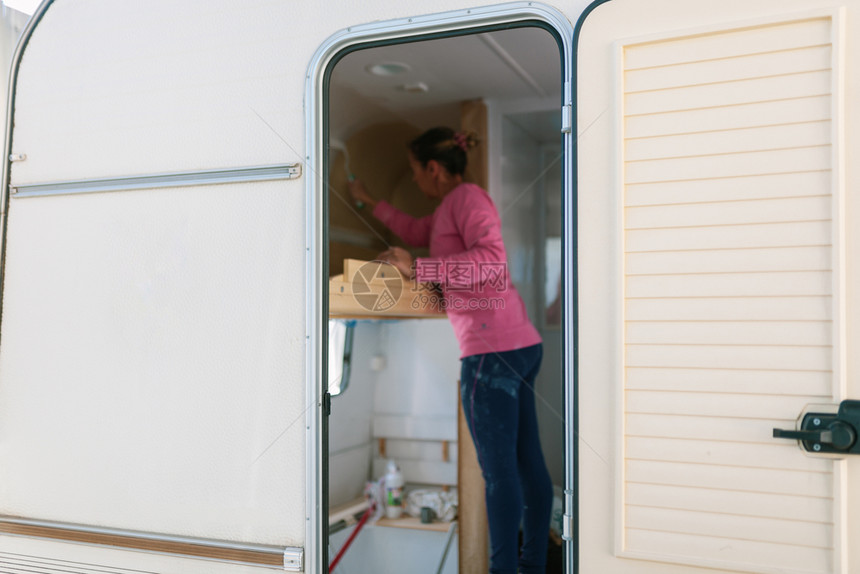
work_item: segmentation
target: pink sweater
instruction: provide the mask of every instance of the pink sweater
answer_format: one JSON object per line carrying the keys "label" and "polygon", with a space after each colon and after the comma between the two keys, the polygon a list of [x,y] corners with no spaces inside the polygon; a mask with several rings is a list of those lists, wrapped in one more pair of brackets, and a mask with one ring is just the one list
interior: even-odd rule
{"label": "pink sweater", "polygon": [[407,243],[415,247],[429,247],[430,257],[416,259],[416,280],[421,283],[428,282],[441,284],[445,296],[444,303],[461,350],[461,357],[520,349],[540,343],[541,337],[528,318],[523,301],[512,283],[507,267],[506,251],[502,239],[500,218],[487,192],[477,185],[463,183],[446,195],[433,214],[419,219],[409,216],[383,201],[379,202],[372,212],[378,219]]}

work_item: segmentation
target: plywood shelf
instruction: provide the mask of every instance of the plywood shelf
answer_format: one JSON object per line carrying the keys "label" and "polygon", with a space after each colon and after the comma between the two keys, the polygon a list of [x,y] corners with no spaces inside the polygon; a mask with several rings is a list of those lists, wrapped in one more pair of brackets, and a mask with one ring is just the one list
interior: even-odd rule
{"label": "plywood shelf", "polygon": [[385,263],[346,259],[344,263],[344,274],[330,278],[329,289],[329,317],[334,318],[365,319],[389,319],[446,318],[445,313],[440,308],[441,296],[428,285],[417,283],[404,277],[394,266]]}
{"label": "plywood shelf", "polygon": [[404,514],[401,518],[394,519],[383,517],[378,520],[374,525],[382,527],[393,527],[411,529],[425,530],[441,532],[448,532],[453,522],[447,522],[439,521],[428,523],[422,523],[419,518]]}

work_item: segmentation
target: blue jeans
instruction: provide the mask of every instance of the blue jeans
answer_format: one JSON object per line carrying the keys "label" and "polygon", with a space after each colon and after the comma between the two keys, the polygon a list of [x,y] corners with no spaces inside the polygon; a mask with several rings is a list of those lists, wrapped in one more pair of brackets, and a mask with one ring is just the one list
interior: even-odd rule
{"label": "blue jeans", "polygon": [[[461,398],[486,485],[486,500],[491,542],[490,574],[516,574],[518,570],[523,574],[545,574],[546,558],[553,490],[540,445],[535,407],[534,384],[543,355],[542,344],[522,349],[464,357],[461,367]],[[523,524],[523,542],[521,556],[517,557],[518,535],[521,519]]]}

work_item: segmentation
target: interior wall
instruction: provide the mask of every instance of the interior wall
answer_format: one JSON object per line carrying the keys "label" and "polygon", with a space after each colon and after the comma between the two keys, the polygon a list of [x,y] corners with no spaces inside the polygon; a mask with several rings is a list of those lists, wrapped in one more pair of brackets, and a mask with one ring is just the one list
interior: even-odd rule
{"label": "interior wall", "polygon": [[564,485],[564,422],[561,408],[563,396],[563,361],[560,329],[546,324],[545,265],[545,239],[548,234],[560,233],[560,206],[562,185],[560,164],[546,170],[548,158],[554,157],[543,137],[536,136],[529,119],[534,110],[524,109],[528,116],[517,113],[507,113],[518,107],[507,105],[495,110],[492,126],[500,135],[491,169],[495,174],[491,193],[501,215],[503,232],[513,282],[523,298],[531,319],[543,337],[544,355],[540,373],[535,383],[537,412],[542,446],[550,475],[555,485]]}
{"label": "interior wall", "polygon": [[386,439],[387,457],[381,457],[377,451],[374,463],[374,477],[383,475],[386,458],[395,458],[404,472],[407,483],[456,484],[456,445],[449,445],[449,461],[443,461],[442,440],[457,441],[457,408],[459,400],[459,348],[449,321],[442,319],[418,319],[412,320],[380,323],[379,344],[384,351],[385,368],[377,373],[373,405],[375,424],[374,435]]}
{"label": "interior wall", "polygon": [[362,496],[365,483],[370,479],[370,469],[372,453],[372,414],[377,374],[372,370],[370,358],[382,352],[379,335],[381,328],[379,322],[361,321],[354,326],[351,372],[348,387],[344,393],[332,398],[332,414],[329,420],[329,488],[330,506],[334,507],[346,503]]}

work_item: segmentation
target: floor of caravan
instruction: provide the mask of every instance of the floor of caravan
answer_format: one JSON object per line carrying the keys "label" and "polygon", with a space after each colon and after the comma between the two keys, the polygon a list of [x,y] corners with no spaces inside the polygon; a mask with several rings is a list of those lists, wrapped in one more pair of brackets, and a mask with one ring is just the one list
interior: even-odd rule
{"label": "floor of caravan", "polygon": [[[405,571],[417,574],[458,574],[458,534],[449,535],[449,530],[456,527],[456,523],[437,522],[422,524],[418,518],[405,515],[397,519],[380,518],[377,522],[366,524],[355,538],[332,574],[400,574]],[[329,542],[329,552],[330,560],[336,556],[358,525],[353,524],[330,535]],[[355,515],[352,511],[362,506],[353,504],[331,514],[332,522],[337,523],[344,516],[352,521]]]}

